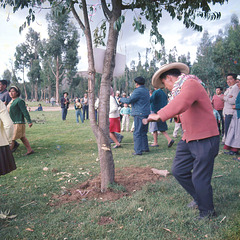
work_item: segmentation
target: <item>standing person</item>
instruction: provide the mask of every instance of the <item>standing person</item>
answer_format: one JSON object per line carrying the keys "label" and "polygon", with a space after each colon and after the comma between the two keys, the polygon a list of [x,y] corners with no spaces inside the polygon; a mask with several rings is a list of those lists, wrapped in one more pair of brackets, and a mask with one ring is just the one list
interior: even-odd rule
{"label": "standing person", "polygon": [[[239,89],[236,83],[237,77],[237,75],[233,73],[229,73],[227,76],[227,83],[229,87],[225,92],[224,95],[224,106],[223,110],[225,118],[225,125],[224,129],[225,129],[224,135],[225,139],[226,139],[230,123],[233,116],[234,111],[235,110],[231,107],[235,104],[236,98],[239,92]],[[227,151],[226,153],[228,153]]]}
{"label": "standing person", "polygon": [[56,100],[55,99],[54,97],[51,97],[50,102],[52,107],[56,106],[55,105]]}
{"label": "standing person", "polygon": [[131,112],[131,109],[129,108],[127,103],[124,103],[124,107],[120,110],[120,114],[122,115],[122,125],[121,130],[123,133],[125,126],[126,124],[126,131],[129,132],[129,120]]}
{"label": "standing person", "polygon": [[11,97],[9,96],[9,92],[7,90],[7,80],[0,80],[0,100],[6,105],[11,101]]}
{"label": "standing person", "polygon": [[62,116],[62,118],[63,122],[64,121],[66,120],[67,112],[69,107],[69,103],[70,103],[68,98],[68,94],[69,93],[65,92],[64,91],[63,96],[61,99]]}
{"label": "standing person", "polygon": [[16,169],[16,165],[11,151],[9,145],[12,141],[13,131],[13,123],[9,115],[6,107],[4,103],[0,100],[0,175],[4,175]]}
{"label": "standing person", "polygon": [[[229,150],[229,154],[232,155],[237,155],[239,150],[240,150],[240,92],[239,92],[236,99],[235,103],[236,104],[232,106],[234,110],[233,116],[228,130],[227,136],[225,140],[225,144],[224,149]],[[240,90],[240,80],[237,80],[237,85]],[[236,159],[239,160],[239,159],[240,158]]]}
{"label": "standing person", "polygon": [[109,116],[109,120],[110,126],[109,124],[110,137],[115,144],[116,145],[112,148],[117,148],[121,147],[121,145],[117,138],[116,133],[115,135],[116,131],[118,134],[120,131],[120,116],[118,108],[118,105],[114,97],[114,92],[111,86],[110,93],[110,105]]}
{"label": "standing person", "polygon": [[[174,141],[175,140],[172,140],[166,131],[168,130],[168,127],[166,122],[158,121],[160,122],[154,122],[150,123],[149,128],[149,132],[153,132],[154,143],[150,146],[153,147],[159,147],[158,142],[158,131],[159,131],[164,135],[168,142],[168,148],[169,148],[173,145]],[[162,108],[167,105],[168,101],[167,95],[165,94],[163,90],[155,88],[155,91],[151,94],[150,95],[150,101],[151,113],[156,113]]]}
{"label": "standing person", "polygon": [[82,123],[84,123],[82,112],[82,105],[79,99],[77,97],[75,100],[74,109],[75,107],[76,118],[76,122],[79,123],[79,116],[80,118]]}
{"label": "standing person", "polygon": [[12,99],[8,106],[9,110],[10,116],[14,124],[14,132],[10,149],[14,151],[18,145],[16,145],[16,140],[19,139],[23,142],[24,145],[27,149],[27,153],[24,155],[29,155],[34,153],[34,152],[31,147],[29,142],[25,135],[25,122],[24,118],[26,118],[28,123],[29,127],[32,127],[32,122],[29,114],[26,107],[25,101],[19,98],[19,97],[21,93],[19,88],[15,86],[11,86],[9,90],[9,93]]}
{"label": "standing person", "polygon": [[224,120],[223,116],[224,100],[224,94],[222,93],[223,89],[222,87],[217,87],[216,90],[216,94],[213,96],[212,101],[213,108],[218,111],[219,114],[221,118],[221,125],[222,125],[221,127],[219,122],[218,126],[219,129],[220,135],[224,135]]}
{"label": "standing person", "polygon": [[152,83],[154,87],[162,88],[164,87],[171,91],[171,96],[169,104],[156,113],[149,115],[148,119],[142,120],[146,124],[150,121],[166,121],[167,119],[174,118],[178,121],[181,121],[184,134],[177,146],[176,155],[173,162],[172,173],[177,180],[188,193],[192,196],[193,200],[187,207],[194,207],[198,206],[199,212],[198,220],[211,217],[215,215],[213,200],[213,193],[211,183],[211,179],[213,171],[214,160],[218,153],[219,147],[219,133],[215,117],[214,118],[211,102],[205,89],[201,84],[201,80],[193,75],[188,75],[189,71],[189,67],[182,63],[170,63],[162,66],[154,75],[152,79]]}
{"label": "standing person", "polygon": [[131,104],[132,108],[132,110],[131,114],[134,118],[134,131],[133,135],[134,141],[134,151],[133,155],[142,155],[143,152],[149,152],[148,139],[147,135],[148,129],[148,125],[144,125],[141,120],[145,118],[150,114],[150,98],[148,89],[144,86],[145,82],[144,78],[140,76],[134,79],[135,83],[135,89],[129,98],[122,98],[119,100],[123,103]]}
{"label": "standing person", "polygon": [[87,93],[85,93],[83,99],[82,98],[83,112],[83,120],[88,119],[89,119],[89,104],[88,97]]}

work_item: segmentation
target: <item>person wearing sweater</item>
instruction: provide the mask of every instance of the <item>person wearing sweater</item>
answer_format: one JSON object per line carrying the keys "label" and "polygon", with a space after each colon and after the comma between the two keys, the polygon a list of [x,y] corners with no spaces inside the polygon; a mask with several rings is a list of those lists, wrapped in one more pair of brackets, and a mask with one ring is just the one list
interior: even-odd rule
{"label": "person wearing sweater", "polygon": [[[236,98],[235,105],[232,106],[232,107],[234,111],[232,119],[230,124],[225,142],[224,149],[229,150],[229,155],[238,155],[240,148],[240,92],[239,92]],[[239,79],[236,84],[239,89],[240,89],[240,77],[239,75]],[[235,159],[238,160],[240,160],[240,158]]]}
{"label": "person wearing sweater", "polygon": [[27,121],[30,128],[31,126],[32,128],[32,122],[29,114],[26,108],[26,104],[25,104],[24,100],[20,99],[19,97],[21,93],[20,89],[16,86],[13,86],[9,88],[9,93],[12,99],[12,100],[8,105],[9,113],[14,125],[14,132],[12,140],[11,148],[9,149],[14,150],[17,138],[18,139],[20,139],[23,143],[26,148],[27,148],[27,153],[24,155],[29,155],[34,153],[34,152],[31,147],[29,142],[25,135],[25,117]]}
{"label": "person wearing sweater", "polygon": [[120,132],[120,116],[118,108],[118,105],[114,97],[114,92],[112,87],[111,86],[110,93],[110,103],[109,118],[109,122],[110,124],[109,129],[110,133],[110,137],[115,144],[116,145],[112,148],[120,148],[121,146],[121,145],[117,139],[115,132]]}
{"label": "person wearing sweater", "polygon": [[4,103],[0,100],[0,175],[4,175],[16,169],[16,165],[9,145],[10,145],[12,141],[13,131],[13,123],[9,115],[6,107]]}
{"label": "person wearing sweater", "polygon": [[171,91],[170,103],[155,114],[150,114],[148,118],[143,120],[143,123],[146,124],[151,121],[165,121],[171,118],[175,118],[177,122],[182,122],[183,136],[177,146],[176,153],[173,163],[172,169],[172,173],[177,180],[186,191],[192,196],[193,200],[187,207],[198,207],[199,211],[199,216],[195,219],[199,220],[209,218],[215,215],[213,200],[213,192],[211,182],[214,164],[214,160],[218,153],[219,149],[219,133],[217,123],[213,113],[211,102],[206,91],[202,85],[200,79],[193,75],[189,75],[189,66],[179,62],[164,65],[155,73],[152,79],[152,83],[154,87],[162,88],[164,87]]}
{"label": "person wearing sweater", "polygon": [[224,94],[222,93],[223,89],[222,87],[217,87],[216,90],[216,94],[213,96],[212,101],[213,108],[217,110],[221,118],[221,125],[222,125],[220,128],[220,122],[218,125],[220,133],[220,134],[224,135],[224,120],[223,113],[224,101],[223,97],[224,99]]}
{"label": "person wearing sweater", "polygon": [[235,104],[236,98],[239,92],[239,89],[236,83],[237,83],[237,75],[233,73],[229,73],[227,76],[227,83],[229,87],[224,93],[224,104],[223,113],[225,117],[225,129],[224,136],[226,140],[228,129],[232,119],[234,111],[233,106]]}

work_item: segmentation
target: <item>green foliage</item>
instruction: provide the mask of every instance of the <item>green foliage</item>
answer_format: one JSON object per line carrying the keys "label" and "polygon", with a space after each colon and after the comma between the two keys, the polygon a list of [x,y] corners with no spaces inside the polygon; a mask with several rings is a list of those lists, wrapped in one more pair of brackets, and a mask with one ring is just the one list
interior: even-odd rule
{"label": "green foliage", "polygon": [[238,17],[233,15],[232,17],[231,24],[226,29],[225,34],[221,30],[214,41],[207,32],[204,32],[202,39],[197,52],[197,58],[195,62],[192,67],[192,73],[196,75],[203,80],[212,94],[214,93],[217,86],[220,86],[224,88],[227,87],[226,82],[226,75],[231,72],[240,73],[240,59],[239,55],[240,49],[240,26],[238,21]]}
{"label": "green foliage", "polygon": [[105,46],[105,42],[104,41],[106,37],[106,21],[102,21],[102,25],[101,23],[100,27],[96,27],[93,32],[93,40],[95,47],[98,47],[100,45]]}

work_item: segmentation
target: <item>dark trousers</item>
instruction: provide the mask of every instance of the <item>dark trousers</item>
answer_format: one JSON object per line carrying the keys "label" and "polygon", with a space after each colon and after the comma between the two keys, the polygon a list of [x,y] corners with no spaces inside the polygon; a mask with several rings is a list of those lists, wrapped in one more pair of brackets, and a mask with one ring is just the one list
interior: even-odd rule
{"label": "dark trousers", "polygon": [[134,141],[134,147],[135,153],[140,154],[144,151],[149,150],[147,132],[148,134],[148,124],[146,125],[143,124],[142,121],[143,118],[147,118],[147,116],[134,116],[134,131],[133,135]]}
{"label": "dark trousers", "polygon": [[62,108],[62,120],[66,120],[67,112],[67,108]]}
{"label": "dark trousers", "polygon": [[206,139],[191,141],[187,143],[182,140],[178,143],[175,157],[172,168],[172,173],[177,180],[181,185],[193,198],[197,202],[200,213],[200,215],[205,215],[210,211],[214,211],[213,199],[213,195],[211,183],[211,179],[213,171],[214,160],[218,153],[219,149],[219,136],[214,136]]}
{"label": "dark trousers", "polygon": [[227,115],[226,113],[225,118],[225,133],[224,131],[225,135],[225,139],[226,139],[228,130],[232,119],[233,115],[229,115],[231,114]]}
{"label": "dark trousers", "polygon": [[[88,115],[89,110],[88,112],[89,109],[89,106],[87,105],[88,106],[84,105],[83,106],[83,120],[88,119],[89,119],[89,113]],[[85,116],[86,114],[86,118]]]}

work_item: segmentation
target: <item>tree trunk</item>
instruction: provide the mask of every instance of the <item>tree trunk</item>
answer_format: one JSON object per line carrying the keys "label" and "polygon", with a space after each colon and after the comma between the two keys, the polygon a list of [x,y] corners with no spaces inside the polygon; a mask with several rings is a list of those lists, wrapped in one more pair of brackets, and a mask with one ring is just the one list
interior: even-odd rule
{"label": "tree trunk", "polygon": [[56,79],[56,103],[59,103],[59,56],[57,56],[56,61],[56,77],[55,75]]}
{"label": "tree trunk", "polygon": [[38,83],[36,80],[34,87],[34,97],[37,102],[38,100]]}
{"label": "tree trunk", "polygon": [[114,163],[112,154],[111,147],[109,140],[109,112],[110,92],[110,88],[113,77],[113,72],[115,65],[116,45],[117,47],[118,32],[114,28],[114,23],[118,18],[121,14],[121,1],[113,1],[113,5],[111,17],[110,21],[109,32],[105,55],[103,73],[101,81],[99,99],[99,107],[98,111],[99,119],[98,126],[95,119],[94,109],[95,97],[94,91],[95,89],[95,68],[93,54],[93,49],[89,21],[88,17],[86,1],[82,0],[83,13],[84,17],[85,27],[82,23],[73,6],[72,11],[81,28],[84,30],[85,35],[87,44],[88,58],[88,84],[89,104],[89,108],[90,120],[91,126],[96,138],[98,147],[98,156],[100,161],[101,175],[101,191],[104,192],[106,191],[110,183],[114,183],[115,172]]}
{"label": "tree trunk", "polygon": [[25,101],[29,100],[28,99],[28,95],[27,94],[25,82],[24,77],[24,66],[23,69],[23,83],[25,95]]}

